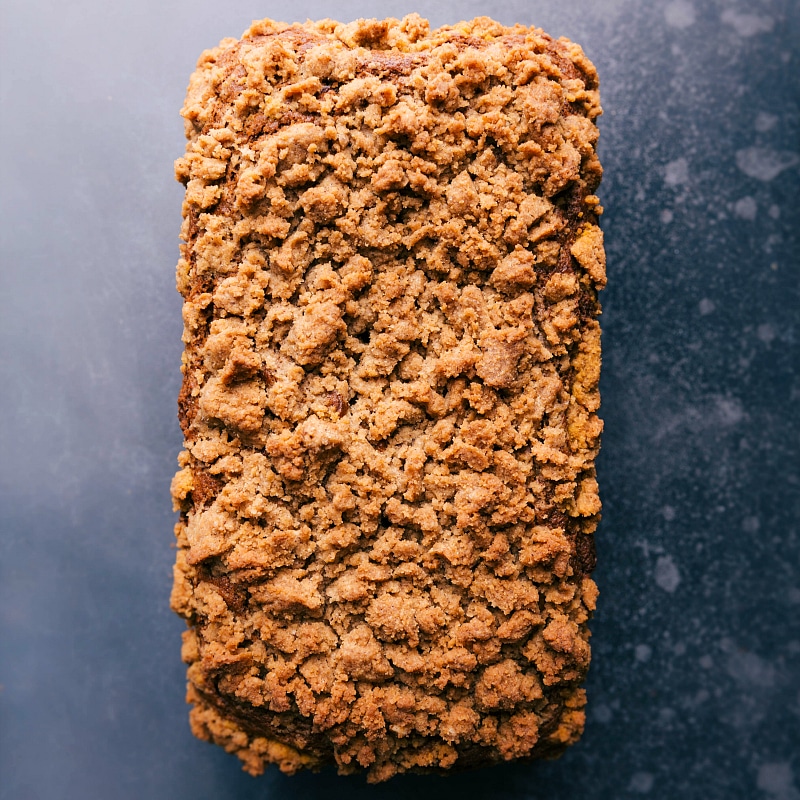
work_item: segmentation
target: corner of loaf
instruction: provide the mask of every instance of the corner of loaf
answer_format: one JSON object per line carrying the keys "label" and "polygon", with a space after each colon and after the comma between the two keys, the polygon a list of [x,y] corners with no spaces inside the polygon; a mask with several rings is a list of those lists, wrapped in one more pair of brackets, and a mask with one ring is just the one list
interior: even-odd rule
{"label": "corner of loaf", "polygon": [[597,155],[598,74],[579,46],[532,28],[503,26],[485,17],[434,30],[416,14],[401,19],[285,24],[264,20],[200,56],[183,108],[188,144],[175,175],[186,186],[177,286],[184,299],[184,350],[178,413],[185,441],[171,490],[179,517],[172,608],[188,622],[182,653],[188,669],[192,732],[238,755],[253,775],[272,763],[288,773],[329,764],[379,782],[403,771],[449,771],[511,760],[557,756],[583,732],[590,617],[596,602],[594,534],[601,512],[594,466],[603,425],[599,418],[600,331],[598,293],[607,280],[597,190],[602,172]]}

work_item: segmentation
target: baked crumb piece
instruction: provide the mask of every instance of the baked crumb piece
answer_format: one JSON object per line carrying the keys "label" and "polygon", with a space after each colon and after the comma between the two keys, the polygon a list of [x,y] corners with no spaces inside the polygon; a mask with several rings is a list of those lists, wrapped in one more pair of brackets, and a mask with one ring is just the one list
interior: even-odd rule
{"label": "baked crumb piece", "polygon": [[366,769],[369,781],[384,781],[399,772],[449,770],[508,760],[556,756],[582,732],[589,651],[587,621],[595,607],[593,535],[601,512],[594,467],[602,425],[598,418],[600,346],[598,291],[605,283],[595,119],[601,113],[596,71],[578,46],[533,28],[502,26],[485,17],[432,31],[425,20],[412,14],[402,19],[283,24],[265,20],[201,55],[182,110],[189,144],[175,171],[186,190],[177,286],[185,300],[183,375],[178,411],[186,443],[171,490],[180,516],[172,607],[189,622],[183,646],[193,733],[238,755],[253,775],[272,762],[288,773],[334,762],[342,774]]}

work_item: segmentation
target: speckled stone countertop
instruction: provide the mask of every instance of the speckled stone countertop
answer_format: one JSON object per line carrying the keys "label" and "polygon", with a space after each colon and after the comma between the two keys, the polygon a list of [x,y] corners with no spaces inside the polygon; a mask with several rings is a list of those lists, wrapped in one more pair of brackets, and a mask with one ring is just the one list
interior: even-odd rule
{"label": "speckled stone countertop", "polygon": [[[273,2],[80,3],[10,2],[4,7],[0,43],[1,249],[0,300],[0,799],[132,798],[524,798],[800,799],[800,219],[800,5],[790,0],[676,0],[655,4],[622,0],[466,2],[301,2],[289,8]],[[178,110],[197,55],[226,35],[238,36],[253,18],[401,16],[413,9],[439,24],[486,13],[505,23],[535,24],[579,42],[600,71],[603,106],[601,148],[609,286],[604,295],[603,451],[598,465],[605,515],[598,534],[600,604],[594,623],[588,723],[583,740],[558,762],[505,766],[447,778],[407,776],[378,787],[331,773],[249,778],[234,758],[190,736],[183,699],[185,670],[178,653],[182,622],[167,609],[173,554],[168,486],[181,440],[174,409],[180,381],[180,299],[173,288],[182,188],[172,180],[172,162],[185,146]]]}

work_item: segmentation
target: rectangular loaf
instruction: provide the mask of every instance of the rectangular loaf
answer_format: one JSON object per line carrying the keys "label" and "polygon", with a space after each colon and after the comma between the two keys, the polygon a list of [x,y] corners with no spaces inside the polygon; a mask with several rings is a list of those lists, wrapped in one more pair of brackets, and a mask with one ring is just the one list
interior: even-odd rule
{"label": "rectangular loaf", "polygon": [[235,752],[254,775],[273,762],[287,772],[334,762],[342,773],[365,769],[373,782],[403,771],[449,770],[513,759],[556,756],[582,733],[589,652],[587,622],[595,606],[593,537],[600,511],[594,467],[602,424],[597,416],[600,357],[597,292],[605,282],[595,118],[601,113],[596,71],[579,46],[534,28],[502,26],[486,18],[434,30],[416,14],[405,18],[285,25],[266,20],[201,55],[182,110],[189,144],[175,171],[186,187],[178,288],[184,298],[185,346],[179,416],[186,443],[171,490],[180,516],[172,607],[189,622],[184,640],[193,733]]}

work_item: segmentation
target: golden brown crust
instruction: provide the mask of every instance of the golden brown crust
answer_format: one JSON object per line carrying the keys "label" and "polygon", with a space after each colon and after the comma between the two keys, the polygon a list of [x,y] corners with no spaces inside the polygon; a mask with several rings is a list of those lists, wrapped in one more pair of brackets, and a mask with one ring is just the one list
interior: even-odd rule
{"label": "golden brown crust", "polygon": [[201,56],[183,108],[189,145],[175,172],[186,188],[178,287],[184,298],[184,380],[178,407],[186,444],[172,488],[180,518],[172,605],[190,623],[184,643],[194,733],[238,754],[252,774],[275,762],[286,772],[335,762],[343,773],[365,768],[374,782],[405,770],[440,770],[559,753],[582,732],[584,693],[579,686],[589,664],[587,621],[595,605],[593,534],[600,510],[594,467],[602,425],[597,416],[600,354],[597,291],[605,284],[594,120],[600,112],[596,72],[578,46],[521,26],[506,28],[485,18],[434,31],[415,14],[400,20],[288,25],[263,21]]}

